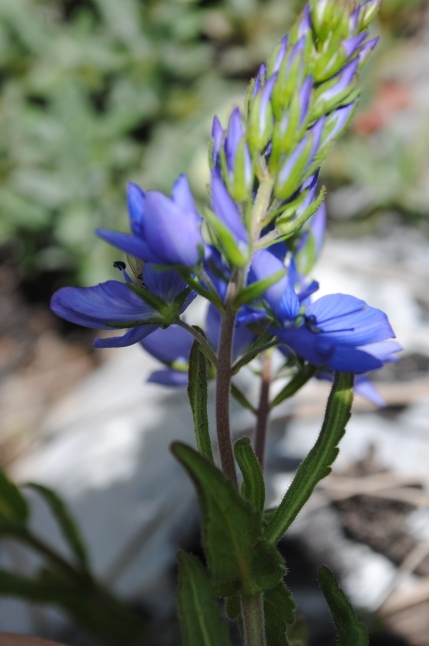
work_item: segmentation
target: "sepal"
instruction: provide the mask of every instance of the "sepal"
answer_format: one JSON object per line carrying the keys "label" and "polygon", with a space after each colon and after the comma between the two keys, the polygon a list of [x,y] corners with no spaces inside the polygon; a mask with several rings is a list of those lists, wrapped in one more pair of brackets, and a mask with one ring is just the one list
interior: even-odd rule
{"label": "sepal", "polygon": [[233,302],[233,306],[236,310],[243,305],[250,303],[263,296],[267,289],[283,278],[287,274],[286,267],[265,278],[250,284],[239,291]]}
{"label": "sepal", "polygon": [[231,265],[239,267],[244,266],[248,261],[250,257],[250,248],[246,243],[238,241],[232,231],[217,217],[215,213],[209,209],[205,209],[205,217],[208,225],[214,235],[215,238],[221,251],[225,256]]}

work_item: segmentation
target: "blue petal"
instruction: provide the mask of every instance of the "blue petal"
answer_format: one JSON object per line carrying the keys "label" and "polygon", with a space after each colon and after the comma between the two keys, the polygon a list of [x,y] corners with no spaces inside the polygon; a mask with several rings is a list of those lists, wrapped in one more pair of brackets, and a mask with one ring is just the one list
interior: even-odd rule
{"label": "blue petal", "polygon": [[193,342],[193,338],[189,332],[177,325],[172,325],[165,329],[159,329],[141,342],[142,347],[153,356],[162,362],[169,363],[176,361],[182,361],[187,362],[189,357],[190,350]]}
{"label": "blue petal", "polygon": [[93,343],[93,346],[97,348],[109,348],[126,347],[139,342],[144,338],[158,329],[158,325],[148,324],[129,329],[123,336],[117,336],[106,338],[96,338]]}
{"label": "blue petal", "polygon": [[400,358],[395,355],[399,352],[403,350],[402,346],[398,342],[391,340],[388,340],[380,342],[362,346],[363,351],[364,350],[384,363],[387,362],[395,362]]}
{"label": "blue petal", "polygon": [[70,321],[88,327],[98,329],[112,329],[107,323],[126,323],[134,321],[142,322],[157,314],[155,310],[143,301],[139,296],[123,283],[113,280],[88,288],[66,287],[62,288],[55,293],[51,300],[51,308],[57,315]]}
{"label": "blue petal", "polygon": [[286,289],[284,292],[276,310],[275,311],[277,318],[281,321],[292,321],[298,316],[300,307],[298,298],[292,286],[288,284]]}
{"label": "blue petal", "polygon": [[197,211],[194,200],[187,177],[183,174],[181,174],[174,184],[172,190],[172,196],[174,201],[182,210],[194,214],[196,223],[200,223],[202,219]]}
{"label": "blue petal", "polygon": [[317,326],[322,332],[334,335],[336,340],[356,346],[366,345],[394,337],[394,333],[384,312],[369,306],[363,301],[352,296],[341,294],[335,294],[322,297],[309,306],[305,314],[315,316]]}
{"label": "blue petal", "polygon": [[170,387],[186,387],[188,383],[188,373],[171,369],[165,369],[163,370],[157,370],[151,373],[148,382]]}
{"label": "blue petal", "polygon": [[377,406],[382,407],[386,406],[386,403],[369,378],[366,375],[362,374],[356,376],[354,383],[354,391],[358,394]]}
{"label": "blue petal", "polygon": [[288,286],[288,278],[286,274],[286,269],[284,263],[268,250],[260,250],[253,255],[252,262],[249,273],[248,283],[250,283],[262,280],[282,270],[285,270],[285,275],[273,285],[266,290],[263,296],[273,311],[276,311],[279,302]]}
{"label": "blue petal", "polygon": [[101,238],[121,250],[137,258],[150,261],[153,260],[153,255],[146,242],[146,241],[139,237],[130,234],[104,229],[97,229],[96,234]]}
{"label": "blue petal", "polygon": [[129,183],[127,189],[127,199],[130,223],[130,226],[133,234],[139,237],[143,237],[143,221],[145,206],[145,194],[139,186],[133,183]]}
{"label": "blue petal", "polygon": [[279,329],[271,329],[275,335],[298,355],[315,365],[326,366],[334,370],[356,373],[367,372],[378,368],[382,366],[382,362],[371,355],[363,351],[350,346],[338,343],[335,338],[329,338],[325,335],[315,333],[303,326],[299,328]]}
{"label": "blue petal", "polygon": [[213,147],[212,152],[212,159],[213,165],[217,167],[219,162],[219,154],[223,139],[224,135],[223,129],[217,116],[215,116],[213,121],[212,130]]}
{"label": "blue petal", "polygon": [[229,122],[224,146],[227,164],[229,172],[233,172],[234,168],[234,163],[238,145],[244,133],[240,111],[237,107],[232,112]]}
{"label": "blue petal", "polygon": [[156,266],[148,262],[143,269],[143,281],[146,286],[148,291],[159,297],[167,303],[172,304],[177,296],[187,288],[187,285],[176,270],[164,270],[156,268]]}
{"label": "blue petal", "polygon": [[[146,194],[146,207],[144,227],[145,239],[153,256],[147,260],[168,264],[178,264],[190,267],[196,266],[200,258],[200,245],[204,245],[201,230],[201,225],[194,210],[190,211],[183,209],[176,203],[162,194],[155,191],[151,191]],[[179,190],[179,201],[184,198],[183,191]]]}

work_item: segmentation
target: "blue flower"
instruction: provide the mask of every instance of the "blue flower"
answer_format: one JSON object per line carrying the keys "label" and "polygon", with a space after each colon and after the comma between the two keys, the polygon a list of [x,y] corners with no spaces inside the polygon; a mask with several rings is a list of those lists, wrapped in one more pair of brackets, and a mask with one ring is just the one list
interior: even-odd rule
{"label": "blue flower", "polygon": [[168,265],[180,265],[190,267],[194,267],[200,263],[204,243],[201,231],[202,218],[198,215],[186,176],[181,175],[175,183],[172,190],[172,199],[156,191],[150,191],[146,193],[139,187],[133,183],[129,184],[127,197],[132,235],[124,233],[102,229],[97,230],[97,234],[106,241],[129,254],[145,261]]}
{"label": "blue flower", "polygon": [[271,327],[271,332],[295,354],[317,366],[327,367],[333,370],[345,372],[364,373],[381,367],[385,361],[392,360],[392,355],[400,349],[400,345],[390,339],[395,336],[386,315],[380,310],[370,307],[363,301],[352,296],[341,294],[324,296],[298,312],[298,297],[294,297],[288,289],[285,308],[284,296],[280,302],[284,307],[277,306],[277,313],[280,314],[283,327]]}
{"label": "blue flower", "polygon": [[[151,264],[146,264],[143,269],[143,282],[145,289],[113,280],[88,288],[65,287],[58,290],[51,299],[51,309],[59,316],[71,322],[90,328],[110,330],[117,328],[131,328],[122,337],[112,337],[104,339],[96,338],[93,345],[100,348],[129,346],[140,341],[163,325],[170,325],[178,315],[183,312],[195,296],[189,289],[177,272],[172,270],[164,271],[155,270]],[[151,304],[144,299],[145,293]]]}

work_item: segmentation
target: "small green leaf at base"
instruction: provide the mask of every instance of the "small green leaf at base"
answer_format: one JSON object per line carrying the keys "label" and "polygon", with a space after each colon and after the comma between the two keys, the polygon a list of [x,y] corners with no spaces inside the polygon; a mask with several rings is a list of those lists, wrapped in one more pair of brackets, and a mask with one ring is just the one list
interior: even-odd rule
{"label": "small green leaf at base", "polygon": [[366,628],[362,622],[360,622],[354,610],[346,596],[339,586],[332,572],[325,566],[321,566],[318,572],[318,581],[331,612],[336,627],[338,639],[338,646],[368,646],[369,642]]}
{"label": "small green leaf at base", "polygon": [[184,646],[231,646],[227,627],[221,618],[219,604],[213,595],[208,577],[203,566],[197,558],[180,551],[178,555],[179,567],[178,590],[177,603],[183,641]]}

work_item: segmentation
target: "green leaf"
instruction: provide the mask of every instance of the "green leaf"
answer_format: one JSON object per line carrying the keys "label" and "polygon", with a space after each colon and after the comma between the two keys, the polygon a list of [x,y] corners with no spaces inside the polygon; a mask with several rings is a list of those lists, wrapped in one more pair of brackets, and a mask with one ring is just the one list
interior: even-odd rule
{"label": "green leaf", "polygon": [[207,411],[208,391],[208,371],[207,360],[201,349],[200,344],[194,340],[189,357],[189,370],[188,395],[192,411],[198,451],[214,464],[209,428],[209,423]]}
{"label": "green leaf", "polygon": [[244,437],[235,442],[234,448],[234,454],[243,476],[243,481],[241,490],[242,496],[252,504],[258,511],[263,511],[265,502],[265,485],[261,466],[253,450],[249,437]]}
{"label": "green leaf", "polygon": [[271,588],[280,581],[284,573],[282,558],[277,550],[262,537],[262,515],[244,500],[231,481],[218,469],[205,458],[191,448],[176,441],[172,446],[172,451],[176,458],[184,465],[195,485],[199,498],[202,517],[202,538],[211,580],[215,594],[226,597],[239,592],[250,596]]}
{"label": "green leaf", "polygon": [[231,393],[235,400],[245,408],[249,410],[254,414],[257,412],[253,405],[250,403],[240,389],[233,383],[231,385]]}
{"label": "green leaf", "polygon": [[219,604],[213,595],[208,577],[203,566],[197,558],[180,551],[178,555],[179,568],[178,573],[178,594],[177,598],[179,618],[184,646],[230,646],[230,641],[227,626],[221,618]]}
{"label": "green leaf", "polygon": [[25,486],[37,492],[44,500],[49,507],[57,522],[62,533],[76,560],[76,564],[85,572],[89,571],[89,561],[87,551],[77,525],[66,505],[56,492],[45,486],[35,483],[29,482]]}
{"label": "green leaf", "polygon": [[284,583],[280,583],[264,594],[264,603],[265,625],[267,646],[288,646],[288,641],[286,636],[288,624],[293,624],[295,620],[295,611],[296,605],[290,592]]}
{"label": "green leaf", "polygon": [[325,566],[321,566],[318,572],[318,581],[324,596],[329,606],[336,627],[338,639],[338,646],[368,646],[369,642],[366,627],[358,618],[348,599],[339,586],[332,572]]}
{"label": "green leaf", "polygon": [[59,577],[52,572],[47,570],[43,571],[34,579],[12,574],[5,570],[0,570],[0,596],[10,596],[41,604],[51,604],[65,609],[76,621],[102,640],[107,646],[133,646],[141,640],[143,629],[143,625],[140,619],[124,604],[107,591],[89,582],[87,577],[80,582],[76,580],[74,584]]}
{"label": "green leaf", "polygon": [[255,282],[240,290],[235,298],[233,302],[233,308],[237,309],[242,306],[259,298],[267,291],[267,289],[280,280],[286,275],[286,269],[275,272],[275,273],[264,279]]}
{"label": "green leaf", "polygon": [[271,409],[277,406],[287,399],[291,397],[303,387],[316,372],[316,368],[311,365],[307,365],[294,376],[274,398],[270,405]]}
{"label": "green leaf", "polygon": [[264,535],[271,543],[276,543],[280,540],[299,512],[310,497],[318,482],[331,473],[331,466],[338,454],[337,446],[344,434],[346,425],[350,417],[353,398],[353,385],[354,375],[347,373],[336,373],[335,378],[329,398],[322,428],[316,443],[299,467],[297,472],[290,486],[276,511],[267,525]]}
{"label": "green leaf", "polygon": [[10,480],[4,471],[0,469],[0,525],[6,522],[25,524],[29,516],[29,511],[27,503],[17,486],[12,480]]}

